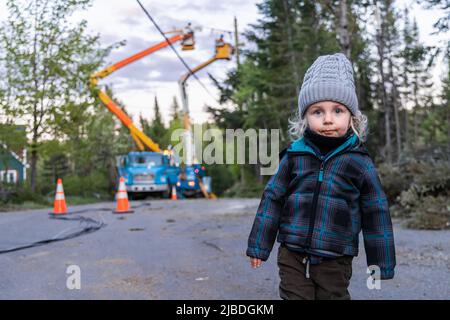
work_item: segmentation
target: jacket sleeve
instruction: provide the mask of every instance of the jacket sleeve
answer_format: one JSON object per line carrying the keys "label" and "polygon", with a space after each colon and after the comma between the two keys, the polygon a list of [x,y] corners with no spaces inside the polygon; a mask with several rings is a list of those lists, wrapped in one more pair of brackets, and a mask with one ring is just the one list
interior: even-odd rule
{"label": "jacket sleeve", "polygon": [[369,163],[362,175],[362,184],[360,194],[361,221],[368,266],[374,265],[380,267],[381,279],[392,279],[394,276],[394,270],[396,263],[393,229],[389,208],[388,201],[383,189],[375,167],[371,159]]}
{"label": "jacket sleeve", "polygon": [[290,169],[288,155],[284,154],[281,160],[276,174],[270,178],[263,192],[262,198],[259,205],[248,240],[248,247],[246,252],[247,256],[258,258],[264,261],[268,259],[278,232],[279,220],[284,203],[284,197],[289,183]]}

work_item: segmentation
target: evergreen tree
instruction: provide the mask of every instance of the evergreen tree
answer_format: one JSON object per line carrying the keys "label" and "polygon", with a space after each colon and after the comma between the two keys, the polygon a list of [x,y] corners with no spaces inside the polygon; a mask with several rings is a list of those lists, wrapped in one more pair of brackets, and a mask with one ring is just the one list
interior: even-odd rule
{"label": "evergreen tree", "polygon": [[171,112],[170,117],[171,115],[171,121],[176,121],[180,119],[181,118],[180,114],[180,110],[178,102],[176,96],[173,96],[173,102],[171,108]]}
{"label": "evergreen tree", "polygon": [[158,102],[157,98],[155,95],[154,106],[154,118],[151,124],[150,129],[151,138],[156,140],[159,138],[164,136],[167,130],[164,125],[160,111],[159,105]]}
{"label": "evergreen tree", "polygon": [[44,161],[43,172],[43,176],[49,181],[54,184],[57,182],[57,179],[65,177],[69,172],[68,158],[64,153],[60,153],[52,156],[48,159]]}
{"label": "evergreen tree", "polygon": [[430,55],[431,48],[422,44],[419,39],[419,32],[416,19],[414,20],[409,33],[409,37],[406,38],[409,42],[407,47],[404,52],[407,67],[409,68],[404,71],[404,77],[408,77],[410,80],[408,87],[410,88],[410,94],[408,100],[412,101],[413,125],[412,135],[415,146],[421,143],[420,130],[420,124],[433,104],[432,91],[433,84],[429,70],[432,64],[433,59]]}
{"label": "evergreen tree", "polygon": [[143,132],[159,145],[161,149],[166,149],[169,143],[166,139],[167,134],[167,130],[163,122],[161,115],[157,98],[155,96],[154,105],[154,118],[151,122],[143,118],[142,113],[139,119],[141,126]]}

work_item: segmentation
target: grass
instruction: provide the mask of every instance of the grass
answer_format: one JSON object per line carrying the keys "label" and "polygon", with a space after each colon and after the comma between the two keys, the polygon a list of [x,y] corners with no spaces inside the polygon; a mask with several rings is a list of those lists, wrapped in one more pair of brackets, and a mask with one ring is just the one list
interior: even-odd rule
{"label": "grass", "polygon": [[79,205],[92,204],[106,201],[110,201],[113,200],[109,198],[105,198],[99,197],[100,198],[94,197],[89,197],[71,196],[67,196],[66,198],[66,202],[68,206],[71,205]]}
{"label": "grass", "polygon": [[36,210],[40,209],[49,208],[49,205],[44,204],[31,201],[26,201],[21,204],[13,204],[7,203],[9,204],[0,203],[0,212],[20,211],[27,210]]}
{"label": "grass", "polygon": [[[53,199],[49,198],[47,203],[31,201],[25,201],[19,204],[13,203],[0,203],[0,212],[22,211],[29,210],[35,210],[49,208],[53,207]],[[66,203],[68,207],[72,206],[98,203],[99,202],[109,201],[112,199],[101,197],[89,197],[71,196],[67,196],[66,199]]]}

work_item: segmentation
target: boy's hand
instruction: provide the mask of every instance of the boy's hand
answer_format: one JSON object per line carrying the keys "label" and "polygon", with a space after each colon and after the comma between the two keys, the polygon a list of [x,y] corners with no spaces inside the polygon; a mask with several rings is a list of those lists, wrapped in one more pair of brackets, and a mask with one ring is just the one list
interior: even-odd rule
{"label": "boy's hand", "polygon": [[257,258],[250,258],[251,267],[255,269],[256,268],[260,267],[262,263],[262,260]]}

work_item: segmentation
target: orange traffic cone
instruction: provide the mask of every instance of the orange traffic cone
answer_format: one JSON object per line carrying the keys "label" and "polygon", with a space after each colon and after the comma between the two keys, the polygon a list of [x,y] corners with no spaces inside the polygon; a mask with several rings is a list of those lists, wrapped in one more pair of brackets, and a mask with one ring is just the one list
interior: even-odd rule
{"label": "orange traffic cone", "polygon": [[128,199],[128,197],[125,185],[125,181],[123,177],[120,177],[119,189],[116,195],[116,199],[117,203],[116,209],[113,213],[133,213],[134,211],[130,209]]}
{"label": "orange traffic cone", "polygon": [[171,200],[177,200],[177,198],[176,187],[174,186],[172,186]]}
{"label": "orange traffic cone", "polygon": [[62,179],[58,179],[57,181],[57,185],[54,203],[54,209],[52,213],[52,214],[56,215],[60,215],[67,214],[67,207],[66,205],[64,192],[63,188]]}

